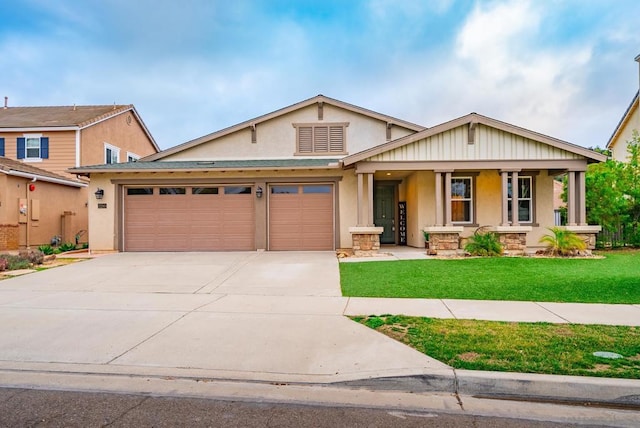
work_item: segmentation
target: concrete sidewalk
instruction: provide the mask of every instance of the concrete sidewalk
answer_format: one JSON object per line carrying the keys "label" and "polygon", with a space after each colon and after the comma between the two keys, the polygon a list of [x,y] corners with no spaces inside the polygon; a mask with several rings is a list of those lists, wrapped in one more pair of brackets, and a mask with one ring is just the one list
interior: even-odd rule
{"label": "concrete sidewalk", "polygon": [[528,396],[638,404],[640,381],[459,371],[351,320],[343,315],[402,314],[435,317],[640,325],[639,305],[582,305],[543,303],[447,300],[342,298],[335,253],[238,252],[234,253],[134,253],[114,254],[83,262],[0,281],[0,385],[20,387],[68,384],[72,388],[104,389],[108,378],[117,384],[130,377],[216,382],[223,380],[334,386],[370,390],[391,389],[420,392],[483,393],[513,396],[524,393]]}

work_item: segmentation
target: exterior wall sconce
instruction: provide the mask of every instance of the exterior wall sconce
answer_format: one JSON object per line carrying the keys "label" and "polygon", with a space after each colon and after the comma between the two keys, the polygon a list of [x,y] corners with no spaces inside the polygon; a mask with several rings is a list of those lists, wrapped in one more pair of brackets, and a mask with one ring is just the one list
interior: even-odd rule
{"label": "exterior wall sconce", "polygon": [[98,188],[95,193],[95,196],[97,200],[99,200],[103,199],[104,195],[104,190],[99,188]]}
{"label": "exterior wall sconce", "polygon": [[261,198],[263,194],[263,188],[261,187],[257,187],[256,192],[256,196],[257,198]]}

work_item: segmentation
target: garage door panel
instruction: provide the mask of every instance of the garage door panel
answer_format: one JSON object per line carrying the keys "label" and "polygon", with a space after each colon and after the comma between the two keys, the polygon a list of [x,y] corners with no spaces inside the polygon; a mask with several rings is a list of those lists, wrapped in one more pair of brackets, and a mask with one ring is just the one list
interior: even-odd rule
{"label": "garage door panel", "polygon": [[[124,251],[204,251],[227,250],[255,250],[255,211],[253,194],[224,194],[219,187],[207,187],[203,186],[194,188],[166,187],[162,195],[157,187],[153,188],[153,195],[139,193],[132,195],[125,191],[124,238]],[[183,194],[175,194],[165,192],[184,192]]]}
{"label": "garage door panel", "polygon": [[[334,250],[334,224],[333,185],[298,185],[296,186],[277,186],[269,193],[269,250]],[[286,191],[289,193],[277,193]]]}

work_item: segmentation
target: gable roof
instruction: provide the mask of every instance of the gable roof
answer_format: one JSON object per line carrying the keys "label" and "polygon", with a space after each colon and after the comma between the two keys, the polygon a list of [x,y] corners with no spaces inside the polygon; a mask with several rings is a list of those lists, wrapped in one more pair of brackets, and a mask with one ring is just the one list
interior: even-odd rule
{"label": "gable roof", "polygon": [[39,168],[29,164],[4,157],[0,157],[0,172],[9,175],[16,176],[59,184],[75,187],[86,187],[87,183],[82,181],[70,179],[70,178]]}
{"label": "gable roof", "polygon": [[221,130],[217,131],[146,157],[142,160],[149,161],[158,160],[174,154],[252,126],[303,108],[318,103],[324,103],[338,107],[346,110],[400,126],[417,132],[426,129],[424,126],[419,125],[400,119],[360,107],[322,95],[316,96],[270,113],[251,119]]}
{"label": "gable roof", "polygon": [[[632,115],[634,110],[640,108],[640,90],[635,95],[613,132],[606,145],[606,149],[610,149],[613,144],[617,141],[617,138],[627,122],[629,121]],[[640,58],[640,55],[637,57]]]}
{"label": "gable roof", "polygon": [[373,147],[346,157],[342,159],[344,166],[348,166],[371,157],[412,143],[467,124],[481,124],[536,141],[573,153],[583,156],[590,160],[598,162],[607,160],[606,156],[585,148],[548,136],[475,113],[471,113],[467,115],[441,124],[390,142]]}
{"label": "gable roof", "polygon": [[160,151],[158,145],[133,105],[114,105],[66,106],[44,106],[10,107],[0,108],[0,130],[22,131],[31,129],[35,130],[44,129],[54,130],[73,129],[84,129],[110,118],[130,111],[139,123],[150,140],[156,151]]}

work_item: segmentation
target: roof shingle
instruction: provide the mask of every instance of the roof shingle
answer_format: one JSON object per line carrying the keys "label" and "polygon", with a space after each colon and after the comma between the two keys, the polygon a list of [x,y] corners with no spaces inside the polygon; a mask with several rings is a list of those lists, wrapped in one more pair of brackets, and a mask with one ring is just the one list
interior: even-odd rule
{"label": "roof shingle", "polygon": [[72,126],[83,127],[92,123],[133,108],[133,105],[97,105],[93,106],[47,106],[25,107],[8,107],[0,110],[0,128],[21,128],[44,127],[68,127]]}

